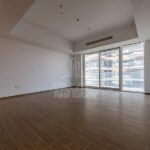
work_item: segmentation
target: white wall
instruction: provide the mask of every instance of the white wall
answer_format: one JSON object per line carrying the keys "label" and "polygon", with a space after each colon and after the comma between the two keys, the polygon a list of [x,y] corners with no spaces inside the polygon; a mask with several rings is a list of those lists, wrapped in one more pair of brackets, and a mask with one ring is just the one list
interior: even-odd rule
{"label": "white wall", "polygon": [[150,0],[131,0],[133,9],[134,16],[137,30],[138,34],[138,37],[142,40],[146,40],[150,39]]}
{"label": "white wall", "polygon": [[[131,25],[125,27],[113,32],[107,34],[94,37],[92,38],[91,36],[90,38],[79,42],[75,44],[75,52],[77,52],[90,49],[97,47],[101,47],[107,45],[117,43],[124,41],[125,41],[137,38],[137,32],[135,26],[135,24],[131,24]],[[85,44],[88,42],[93,41],[98,39],[108,37],[106,36],[111,36],[112,34],[113,38],[114,39],[106,41],[95,44],[88,46]]]}
{"label": "white wall", "polygon": [[15,27],[11,32],[11,34],[20,38],[21,40],[21,38],[25,39],[31,43],[32,41],[32,43],[36,42],[37,44],[50,49],[62,51],[66,52],[73,53],[73,45],[72,43],[57,35],[42,27],[35,24],[29,22],[25,20],[21,20]]}
{"label": "white wall", "polygon": [[72,56],[69,54],[41,48],[35,46],[29,45],[8,39],[0,38],[0,97],[4,97],[23,94],[36,92],[43,91],[60,88],[63,87],[67,87],[71,86],[71,78],[72,64]]}
{"label": "white wall", "polygon": [[144,55],[145,59],[144,57],[145,61],[144,59],[145,63],[145,93],[150,93],[150,40],[146,41],[145,42],[145,57]]}

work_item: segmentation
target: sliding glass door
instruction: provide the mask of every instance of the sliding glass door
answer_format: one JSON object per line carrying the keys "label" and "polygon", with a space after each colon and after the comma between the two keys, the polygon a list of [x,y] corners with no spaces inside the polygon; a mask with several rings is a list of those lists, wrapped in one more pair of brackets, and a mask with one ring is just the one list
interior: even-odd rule
{"label": "sliding glass door", "polygon": [[138,91],[143,92],[144,90],[144,43],[137,43],[139,44],[135,44],[126,46],[123,47],[123,83],[122,87],[124,91]]}
{"label": "sliding glass door", "polygon": [[84,61],[85,67],[85,86],[98,87],[105,88],[118,89],[122,89],[123,91],[127,91],[144,92],[144,43],[136,43],[138,44],[126,45],[128,46],[123,46],[120,48],[113,49],[101,51],[100,52],[91,54],[85,55],[85,63]]}
{"label": "sliding glass door", "polygon": [[93,53],[95,54],[91,54],[85,55],[85,64],[84,62],[85,66],[85,86],[88,86],[99,87],[99,53]]}
{"label": "sliding glass door", "polygon": [[101,87],[108,88],[119,88],[119,49],[115,49],[113,50],[109,50],[101,52],[100,53],[100,79]]}
{"label": "sliding glass door", "polygon": [[111,50],[103,51],[99,53],[96,53],[85,55],[85,63],[84,61],[85,67],[85,86],[95,87],[112,88],[119,89],[119,49],[113,49]]}

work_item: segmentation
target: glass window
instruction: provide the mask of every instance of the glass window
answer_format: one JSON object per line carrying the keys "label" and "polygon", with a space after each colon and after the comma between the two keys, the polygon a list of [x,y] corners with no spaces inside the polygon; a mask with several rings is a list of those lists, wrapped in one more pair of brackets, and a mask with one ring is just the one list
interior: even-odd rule
{"label": "glass window", "polygon": [[91,54],[85,55],[85,86],[92,86],[99,87],[99,53],[93,53],[95,54]]}
{"label": "glass window", "polygon": [[135,44],[126,46],[123,47],[123,86],[123,90],[130,91],[144,91],[144,43],[137,43],[139,44]]}
{"label": "glass window", "polygon": [[101,70],[100,71],[101,87],[112,88],[119,88],[119,49],[114,49],[116,50],[105,51],[100,53],[100,60],[101,68],[100,66]]}
{"label": "glass window", "polygon": [[[144,43],[136,43],[138,44],[126,45],[128,46],[123,46],[122,54],[122,58],[120,58],[120,52],[119,48],[114,49],[106,51],[101,51],[98,53],[91,54],[85,55],[85,86],[97,87],[110,88],[119,89],[120,85],[119,79],[122,79],[122,90],[125,91],[131,91],[144,92]],[[119,62],[122,62],[122,66],[121,73],[120,72]]]}

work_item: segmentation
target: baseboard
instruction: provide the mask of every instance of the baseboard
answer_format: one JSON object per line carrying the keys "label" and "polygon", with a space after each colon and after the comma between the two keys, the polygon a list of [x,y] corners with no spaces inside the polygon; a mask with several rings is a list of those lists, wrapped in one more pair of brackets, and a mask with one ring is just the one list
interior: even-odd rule
{"label": "baseboard", "polygon": [[77,86],[72,86],[72,88],[83,88],[85,87]]}
{"label": "baseboard", "polygon": [[96,87],[84,87],[78,86],[74,86],[74,88],[83,88],[87,89],[85,88],[90,89],[95,89],[102,90],[113,91],[124,92],[128,93],[132,93],[145,94],[150,95],[150,93],[139,92],[135,91],[136,92],[132,91],[124,91],[120,89],[104,88]]}
{"label": "baseboard", "polygon": [[150,93],[145,93],[145,95],[150,95]]}
{"label": "baseboard", "polygon": [[[55,89],[48,90],[35,92],[22,94],[11,96],[1,97],[0,100],[4,100],[16,97],[21,97],[27,95],[32,95],[40,93],[43,93],[55,91],[62,89],[75,88],[84,88],[95,89],[99,89],[97,88],[86,87],[76,86],[70,86],[68,87],[67,87]],[[150,93],[144,93],[142,94],[149,95],[150,95]],[[125,91],[119,91],[122,92],[127,92]],[[100,89],[103,90],[107,90],[105,89]],[[109,88],[108,90],[110,90]],[[136,93],[135,91],[134,93]]]}
{"label": "baseboard", "polygon": [[35,95],[36,94],[49,92],[56,91],[62,89],[74,88],[72,87],[74,86],[71,86],[67,87],[55,89],[48,90],[35,92],[22,94],[15,95],[11,96],[1,97],[0,100],[4,100],[16,97],[21,97],[27,95]]}

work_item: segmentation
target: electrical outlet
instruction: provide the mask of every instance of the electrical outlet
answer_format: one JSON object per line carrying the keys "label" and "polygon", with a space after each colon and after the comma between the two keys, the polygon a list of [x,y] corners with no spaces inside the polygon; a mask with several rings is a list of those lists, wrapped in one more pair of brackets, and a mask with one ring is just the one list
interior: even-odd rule
{"label": "electrical outlet", "polygon": [[16,86],[15,85],[15,89],[18,89],[20,87]]}

